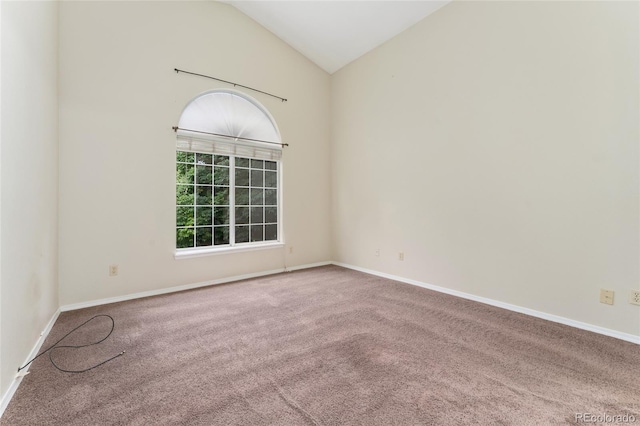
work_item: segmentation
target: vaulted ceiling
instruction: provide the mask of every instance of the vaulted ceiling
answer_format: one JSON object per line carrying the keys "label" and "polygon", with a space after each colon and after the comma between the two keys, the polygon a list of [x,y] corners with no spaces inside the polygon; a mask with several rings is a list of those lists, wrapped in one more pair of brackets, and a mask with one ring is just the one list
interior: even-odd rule
{"label": "vaulted ceiling", "polygon": [[326,71],[331,74],[423,19],[451,1],[433,1],[429,0],[415,1],[274,1],[267,0],[257,1],[230,0],[226,2],[232,5],[265,27]]}

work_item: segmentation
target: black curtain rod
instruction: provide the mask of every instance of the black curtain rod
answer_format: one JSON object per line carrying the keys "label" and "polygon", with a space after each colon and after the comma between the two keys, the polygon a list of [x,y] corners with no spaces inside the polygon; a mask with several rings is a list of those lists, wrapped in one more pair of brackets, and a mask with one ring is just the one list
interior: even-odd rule
{"label": "black curtain rod", "polygon": [[196,133],[205,134],[223,137],[230,138],[237,140],[239,139],[248,141],[264,143],[271,144],[280,145],[281,147],[290,146],[286,143],[281,143],[256,139],[240,137],[233,136],[215,133],[201,131],[189,129],[182,128],[175,126],[171,128],[176,132],[178,130],[182,130]]}
{"label": "black curtain rod", "polygon": [[233,85],[235,87],[240,87],[260,93],[279,99],[283,102],[287,102],[287,98],[283,98],[276,95],[253,88],[236,83],[221,79],[201,74],[191,72],[174,68],[175,72],[177,73],[181,72],[192,75],[199,76],[206,78],[212,79],[218,81]]}

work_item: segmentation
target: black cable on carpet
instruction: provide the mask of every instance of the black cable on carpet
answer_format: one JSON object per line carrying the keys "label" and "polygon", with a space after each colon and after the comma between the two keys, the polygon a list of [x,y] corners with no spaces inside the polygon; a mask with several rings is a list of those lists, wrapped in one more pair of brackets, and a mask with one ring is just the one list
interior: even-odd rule
{"label": "black cable on carpet", "polygon": [[[68,348],[74,348],[74,349],[86,347],[98,344],[106,340],[112,333],[115,327],[115,320],[109,315],[101,314],[93,317],[73,329],[51,346],[37,355],[23,366],[18,368],[18,373],[25,368],[42,355],[49,352],[49,358],[53,366],[60,371],[70,373],[80,373],[88,371],[98,367],[120,356],[124,355],[125,351],[123,351],[116,355],[91,367],[81,370],[67,370],[60,367],[54,362],[51,355],[55,349]],[[74,332],[93,320],[100,317],[106,317],[110,319],[112,324],[109,333],[103,338],[95,342],[83,345],[65,345],[57,346],[59,343]]]}

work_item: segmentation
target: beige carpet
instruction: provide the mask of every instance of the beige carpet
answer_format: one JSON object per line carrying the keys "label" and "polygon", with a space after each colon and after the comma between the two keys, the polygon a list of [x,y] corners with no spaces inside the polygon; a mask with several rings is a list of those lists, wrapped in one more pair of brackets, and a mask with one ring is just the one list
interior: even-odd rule
{"label": "beige carpet", "polygon": [[[328,266],[168,295],[136,300],[61,314],[43,347],[54,342],[71,329],[97,313],[113,315],[117,326],[108,341],[73,353],[61,350],[53,355],[62,368],[81,369],[126,349],[125,355],[87,373],[71,374],[58,372],[44,355],[34,363],[2,417],[3,425],[140,425],[163,424],[206,425],[391,425],[546,424],[575,423],[575,413],[634,415],[640,424],[640,347],[626,342],[334,266]],[[87,342],[109,332],[110,322],[102,317],[65,344]]]}

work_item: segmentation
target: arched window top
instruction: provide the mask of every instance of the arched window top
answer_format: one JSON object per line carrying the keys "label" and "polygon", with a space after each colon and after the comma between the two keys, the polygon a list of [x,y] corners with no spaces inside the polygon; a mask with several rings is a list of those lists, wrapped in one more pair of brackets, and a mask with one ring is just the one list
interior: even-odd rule
{"label": "arched window top", "polygon": [[178,128],[222,135],[249,140],[265,141],[275,143],[281,143],[280,134],[274,120],[267,110],[258,102],[247,95],[231,90],[216,90],[201,94],[187,104],[182,113]]}

